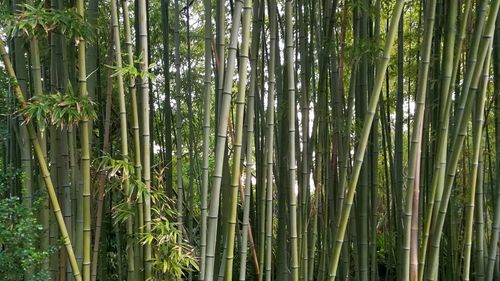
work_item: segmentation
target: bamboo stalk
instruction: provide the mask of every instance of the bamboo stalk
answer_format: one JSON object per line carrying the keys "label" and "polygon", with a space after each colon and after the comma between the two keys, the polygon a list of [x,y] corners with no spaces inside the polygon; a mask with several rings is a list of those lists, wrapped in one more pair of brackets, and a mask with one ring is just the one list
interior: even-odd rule
{"label": "bamboo stalk", "polygon": [[207,232],[207,212],[209,176],[209,156],[210,134],[210,109],[212,73],[211,64],[212,56],[211,47],[212,43],[211,2],[210,0],[203,0],[205,14],[204,23],[204,38],[205,42],[204,49],[204,81],[203,104],[203,143],[202,176],[201,199],[201,209],[200,260],[200,266],[199,281],[204,281],[205,277]]}
{"label": "bamboo stalk", "polygon": [[[120,120],[120,128],[121,152],[123,160],[127,163],[129,158],[128,151],[128,133],[127,116],[125,94],[123,77],[121,73],[118,73],[117,77],[118,87],[119,112]],[[127,241],[127,280],[133,280],[135,271],[134,252],[134,244],[133,217],[129,216],[127,219],[126,225]],[[117,3],[113,0],[111,6],[113,27],[114,31],[113,34],[115,49],[115,55],[116,65],[119,70],[122,66],[122,55],[120,41],[120,32],[118,23],[119,13]],[[132,212],[132,205],[130,199],[132,195],[130,190],[129,173],[125,168],[123,176],[124,179],[123,184],[123,188],[127,198],[127,209]]]}
{"label": "bamboo stalk", "polygon": [[231,179],[230,192],[228,200],[230,201],[229,207],[227,235],[227,251],[225,263],[225,280],[233,280],[233,265],[234,255],[235,233],[235,229],[237,221],[237,209],[238,187],[240,185],[241,171],[240,167],[242,152],[241,154],[243,137],[244,110],[245,104],[247,76],[247,70],[249,58],[250,34],[250,26],[252,19],[252,0],[245,0],[243,4],[242,27],[240,53],[238,92],[236,98],[236,106],[235,133],[233,147],[233,163]]}
{"label": "bamboo stalk", "polygon": [[205,280],[209,281],[213,280],[215,251],[219,207],[221,180],[222,182],[222,172],[224,157],[224,150],[226,145],[230,100],[231,102],[231,90],[233,82],[233,76],[235,69],[235,64],[238,34],[240,28],[243,3],[242,0],[237,0],[234,7],[233,20],[231,30],[230,43],[224,81],[224,87],[217,126],[215,157],[215,166],[214,170],[212,191],[210,197],[210,206],[207,218],[207,250],[206,259]]}

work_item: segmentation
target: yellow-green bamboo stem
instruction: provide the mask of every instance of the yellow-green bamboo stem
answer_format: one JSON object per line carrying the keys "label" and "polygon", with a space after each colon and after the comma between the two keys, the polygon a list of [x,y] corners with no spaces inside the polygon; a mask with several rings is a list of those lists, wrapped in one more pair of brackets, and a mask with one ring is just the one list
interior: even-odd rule
{"label": "yellow-green bamboo stem", "polygon": [[[83,259],[82,272],[84,281],[90,281],[91,277],[91,186],[90,163],[90,149],[89,126],[89,118],[84,116],[80,122],[80,126],[81,160],[81,164],[83,185],[82,189],[83,197]],[[86,43],[85,38],[81,37],[78,44],[78,95],[81,97],[86,97],[88,96],[86,79],[87,81],[86,62]],[[85,17],[84,12],[84,0],[77,0],[76,3],[77,13],[83,18]]]}
{"label": "yellow-green bamboo stem", "polygon": [[[132,124],[131,126],[133,138],[133,161],[135,178],[141,181],[142,177],[141,151],[138,112],[137,104],[136,85],[134,77],[130,77],[128,81],[129,94],[131,98]],[[134,65],[133,48],[130,23],[128,0],[122,0],[123,22],[125,37],[125,42],[127,57],[127,65]],[[143,265],[143,249],[136,242],[134,252],[134,265],[135,269],[134,280],[142,279]],[[137,201],[136,214],[135,218],[137,222],[135,229],[139,235],[142,233],[144,223],[143,214],[143,199],[142,195],[137,193]]]}
{"label": "yellow-green bamboo stem", "polygon": [[[138,42],[142,56],[140,64],[140,69],[142,74],[140,78],[142,109],[142,138],[143,172],[143,178],[145,186],[145,192],[143,196],[144,200],[144,231],[146,234],[151,232],[151,197],[150,193],[151,189],[151,176],[150,129],[149,76],[147,75],[149,66],[148,60],[149,56],[148,52],[147,17],[147,5],[146,0],[139,0],[137,5],[138,5]],[[152,250],[150,242],[144,245],[144,278],[147,279],[152,278]]]}
{"label": "yellow-green bamboo stem", "polygon": [[215,157],[215,164],[212,191],[210,197],[210,206],[207,219],[208,232],[207,233],[207,252],[206,261],[205,280],[209,281],[213,280],[214,274],[215,252],[218,219],[220,198],[220,190],[222,178],[222,172],[224,157],[224,151],[227,139],[227,131],[229,115],[229,111],[235,66],[236,53],[238,40],[238,33],[240,28],[243,3],[242,0],[237,0],[234,7],[232,27],[231,26],[230,44],[228,53],[227,66],[224,79],[224,87],[218,120]]}
{"label": "yellow-green bamboo stem", "polygon": [[[128,162],[128,132],[127,117],[123,75],[119,71],[117,75],[118,96],[120,125],[120,134],[122,159],[126,162]],[[120,38],[119,19],[119,13],[116,0],[111,0],[111,14],[112,22],[113,38],[115,49],[115,55],[116,67],[121,70],[122,67],[122,58]],[[127,239],[127,280],[133,280],[135,267],[134,262],[133,226],[133,217],[129,216],[126,223]],[[131,195],[128,170],[125,168],[123,176],[123,188],[127,198],[127,207],[130,212],[133,209],[129,199]]]}
{"label": "yellow-green bamboo stem", "polygon": [[477,98],[477,107],[476,118],[473,125],[477,130],[476,134],[473,137],[473,154],[471,162],[470,174],[468,178],[469,180],[469,194],[465,208],[465,230],[463,270],[463,280],[466,281],[470,280],[470,264],[472,249],[473,225],[477,178],[478,174],[478,164],[482,140],[482,132],[484,121],[484,109],[489,76],[491,53],[491,48],[489,48],[483,68],[483,71],[481,85],[482,85]]}
{"label": "yellow-green bamboo stem", "polygon": [[233,146],[233,162],[229,198],[229,209],[227,233],[227,249],[225,271],[225,280],[233,280],[233,270],[235,235],[235,231],[237,220],[237,208],[238,188],[240,184],[241,176],[241,155],[243,136],[244,113],[246,88],[247,76],[248,58],[250,42],[250,25],[252,18],[252,0],[245,0],[243,5],[242,28],[242,40],[240,48],[239,78],[238,85],[238,92],[236,97],[235,136]]}
{"label": "yellow-green bamboo stem", "polygon": [[287,76],[287,88],[286,86],[288,97],[288,141],[288,171],[289,177],[288,182],[289,217],[290,221],[289,226],[289,236],[291,255],[290,267],[291,271],[291,280],[298,281],[299,277],[299,260],[297,234],[297,193],[296,189],[297,185],[296,180],[296,174],[297,168],[296,159],[295,136],[296,109],[295,88],[294,44],[293,40],[294,38],[292,7],[292,0],[287,0],[285,6],[285,57]]}

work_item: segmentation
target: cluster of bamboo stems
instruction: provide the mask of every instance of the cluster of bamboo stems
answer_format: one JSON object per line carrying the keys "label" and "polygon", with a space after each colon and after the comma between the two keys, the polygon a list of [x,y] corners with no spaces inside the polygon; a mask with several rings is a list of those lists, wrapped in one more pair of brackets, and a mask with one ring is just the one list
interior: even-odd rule
{"label": "cluster of bamboo stems", "polygon": [[[167,276],[154,267],[159,252],[149,243],[140,243],[140,238],[151,232],[156,202],[152,192],[161,188],[176,202],[174,223],[179,230],[176,244],[192,243],[200,266],[184,271],[185,279],[212,280],[492,280],[500,275],[500,260],[497,253],[500,225],[500,75],[500,0],[356,1],[257,0],[211,1],[187,1],[183,8],[178,1],[137,0],[133,8],[127,0],[109,1],[110,17],[97,13],[103,2],[75,0],[77,14],[93,25],[103,18],[109,22],[109,30],[99,30],[99,39],[88,43],[84,37],[70,38],[56,30],[8,38],[8,53],[4,41],[0,40],[2,59],[18,108],[30,106],[27,98],[48,92],[74,92],[82,99],[100,100],[98,120],[85,117],[61,130],[47,123],[47,131],[34,122],[11,122],[17,136],[16,161],[26,179],[20,188],[26,207],[31,207],[38,186],[43,186],[48,199],[43,202],[39,220],[44,229],[40,244],[45,250],[62,238],[64,247],[41,266],[51,272],[53,280],[111,280],[103,269],[107,263],[103,237],[115,237],[119,280],[148,280]],[[108,190],[106,172],[93,169],[93,161],[106,153],[122,160],[133,169],[122,169],[120,184],[122,199]],[[125,202],[127,218],[111,228],[104,225],[117,201]],[[53,0],[47,2],[52,9],[62,9],[71,3]],[[121,70],[133,65],[139,74],[132,76]],[[13,13],[22,13],[21,2],[13,1]],[[150,33],[155,25],[161,25],[162,36]],[[162,9],[159,17],[150,11],[153,5]],[[99,54],[101,47],[107,48],[107,54]],[[161,74],[153,81],[149,73]],[[154,179],[161,169],[161,180]],[[494,84],[490,85],[492,68]]]}

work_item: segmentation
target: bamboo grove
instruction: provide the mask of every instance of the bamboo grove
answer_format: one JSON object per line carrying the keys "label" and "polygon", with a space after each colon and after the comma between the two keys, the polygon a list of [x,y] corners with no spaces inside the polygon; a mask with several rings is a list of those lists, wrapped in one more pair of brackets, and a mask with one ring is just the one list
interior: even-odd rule
{"label": "bamboo grove", "polygon": [[499,0],[318,0],[185,0],[1,0],[0,13],[0,280],[259,280],[361,280],[451,280],[500,281],[500,31]]}

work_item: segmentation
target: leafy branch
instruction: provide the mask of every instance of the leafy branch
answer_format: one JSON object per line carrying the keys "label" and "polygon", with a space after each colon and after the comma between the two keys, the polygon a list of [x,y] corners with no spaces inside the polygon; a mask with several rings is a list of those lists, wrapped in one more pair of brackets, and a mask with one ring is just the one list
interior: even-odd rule
{"label": "leafy branch", "polygon": [[121,75],[126,79],[131,79],[148,77],[149,79],[153,80],[155,79],[155,75],[150,71],[149,70],[153,68],[155,64],[153,63],[149,64],[148,66],[148,70],[146,71],[141,70],[136,68],[135,65],[141,64],[142,62],[143,54],[141,51],[141,53],[138,57],[134,59],[134,64],[125,64],[124,66],[120,67],[109,65],[104,65],[107,67],[114,70],[114,72],[111,76],[111,77],[115,77],[119,75]]}
{"label": "leafy branch", "polygon": [[29,123],[34,119],[37,123],[39,129],[43,130],[46,123],[58,127],[62,128],[65,126],[76,124],[83,120],[96,119],[96,114],[93,107],[93,104],[89,98],[85,96],[83,97],[76,96],[71,93],[65,94],[57,92],[53,94],[44,94],[35,96],[30,99],[23,108],[22,108],[17,112],[24,116],[25,123]]}
{"label": "leafy branch", "polygon": [[0,24],[4,26],[7,32],[8,36],[13,37],[20,32],[28,36],[34,36],[36,37],[43,33],[48,33],[52,31],[59,32],[69,38],[74,38],[78,42],[81,38],[85,38],[87,40],[93,40],[94,34],[90,26],[77,12],[75,8],[70,8],[62,10],[47,8],[43,7],[43,2],[39,6],[34,6],[27,4],[20,4],[18,10],[15,14],[5,16],[3,21],[0,20]]}

